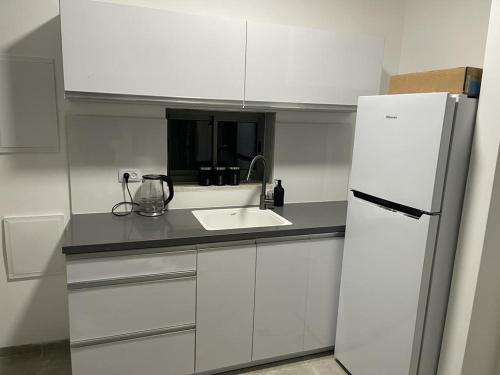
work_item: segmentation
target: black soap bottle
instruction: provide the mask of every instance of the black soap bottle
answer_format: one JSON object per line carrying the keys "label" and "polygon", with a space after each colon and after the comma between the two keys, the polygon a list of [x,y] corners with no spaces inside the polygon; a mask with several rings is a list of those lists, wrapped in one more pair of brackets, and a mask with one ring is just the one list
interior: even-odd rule
{"label": "black soap bottle", "polygon": [[284,204],[284,189],[281,184],[282,181],[281,180],[277,180],[277,184],[274,188],[274,206],[279,207],[283,206]]}

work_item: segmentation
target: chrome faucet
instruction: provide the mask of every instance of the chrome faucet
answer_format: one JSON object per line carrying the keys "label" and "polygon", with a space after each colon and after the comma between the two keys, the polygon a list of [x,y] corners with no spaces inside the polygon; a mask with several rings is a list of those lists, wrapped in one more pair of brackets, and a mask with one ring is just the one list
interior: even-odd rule
{"label": "chrome faucet", "polygon": [[254,165],[258,160],[261,160],[263,165],[263,173],[260,198],[259,207],[262,210],[264,210],[270,206],[272,206],[272,200],[268,199],[266,199],[266,163],[265,159],[263,155],[257,155],[252,159],[246,179],[247,183],[249,181]]}

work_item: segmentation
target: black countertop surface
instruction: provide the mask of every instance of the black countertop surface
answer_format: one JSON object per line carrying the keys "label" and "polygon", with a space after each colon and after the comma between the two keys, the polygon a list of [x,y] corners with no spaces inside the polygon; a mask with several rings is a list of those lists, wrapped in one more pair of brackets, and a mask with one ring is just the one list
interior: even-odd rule
{"label": "black countertop surface", "polygon": [[328,202],[299,203],[287,204],[283,207],[275,208],[275,212],[290,221],[292,225],[224,230],[205,230],[192,213],[190,209],[180,209],[167,211],[164,215],[156,218],[143,217],[136,214],[123,217],[114,216],[110,213],[80,214],[73,215],[67,228],[63,242],[62,251],[66,254],[76,254],[151,248],[190,245],[220,242],[303,235],[341,232],[345,231],[347,201],[330,201]]}

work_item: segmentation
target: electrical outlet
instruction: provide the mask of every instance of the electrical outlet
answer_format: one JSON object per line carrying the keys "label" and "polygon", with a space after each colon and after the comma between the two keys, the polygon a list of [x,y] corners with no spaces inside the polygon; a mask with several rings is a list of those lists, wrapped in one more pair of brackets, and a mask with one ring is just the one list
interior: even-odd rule
{"label": "electrical outlet", "polygon": [[118,182],[122,183],[124,180],[123,175],[126,173],[130,174],[129,175],[129,182],[138,182],[142,181],[142,174],[140,169],[124,168],[118,170]]}

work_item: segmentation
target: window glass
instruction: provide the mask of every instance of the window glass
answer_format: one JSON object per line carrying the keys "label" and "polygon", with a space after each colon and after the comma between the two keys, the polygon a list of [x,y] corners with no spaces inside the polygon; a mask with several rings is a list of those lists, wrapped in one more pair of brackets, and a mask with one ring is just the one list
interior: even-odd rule
{"label": "window glass", "polygon": [[208,120],[195,120],[173,119],[168,122],[168,159],[169,173],[175,180],[188,182],[196,180],[198,168],[203,165],[212,165],[212,123]]}
{"label": "window glass", "polygon": [[238,166],[243,170],[248,170],[252,158],[257,155],[258,141],[258,123],[244,122],[239,122],[220,121],[218,124],[218,164],[228,166]]}
{"label": "window glass", "polygon": [[[250,163],[254,156],[263,152],[265,121],[265,115],[257,113],[215,112],[180,110],[167,110],[168,142],[168,172],[174,181],[191,183],[197,181],[199,166],[239,166],[243,183],[247,174]],[[257,168],[252,174],[252,181],[260,180],[262,175],[262,168],[259,162]]]}

